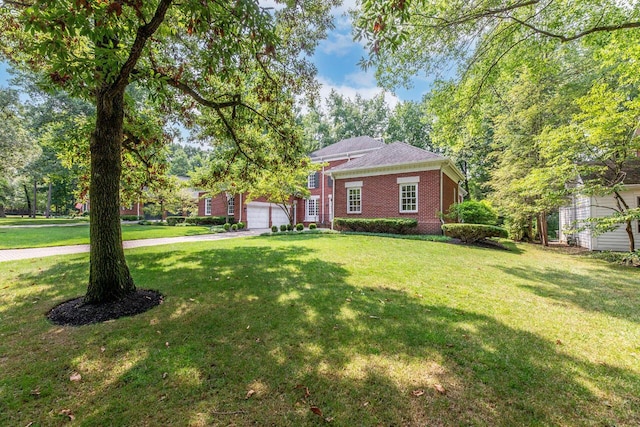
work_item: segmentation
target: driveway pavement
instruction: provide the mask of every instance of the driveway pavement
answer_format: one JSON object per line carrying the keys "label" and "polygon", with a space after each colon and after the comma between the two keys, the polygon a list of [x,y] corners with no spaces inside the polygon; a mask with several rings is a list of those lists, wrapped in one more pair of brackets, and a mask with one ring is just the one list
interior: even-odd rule
{"label": "driveway pavement", "polygon": [[[154,246],[167,244],[206,241],[230,239],[251,236],[255,236],[271,231],[268,229],[256,229],[252,230],[225,233],[211,234],[165,238],[159,238],[123,241],[123,246],[125,249],[148,246]],[[87,243],[83,245],[61,246],[37,248],[0,250],[0,262],[4,262],[25,259],[36,258],[60,255],[83,253],[89,252],[90,247]]]}

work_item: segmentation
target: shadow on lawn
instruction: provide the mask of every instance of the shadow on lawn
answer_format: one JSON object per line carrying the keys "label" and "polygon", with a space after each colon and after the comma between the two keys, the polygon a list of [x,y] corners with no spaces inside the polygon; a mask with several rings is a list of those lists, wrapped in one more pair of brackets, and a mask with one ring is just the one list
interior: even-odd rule
{"label": "shadow on lawn", "polygon": [[590,270],[586,273],[569,272],[567,269],[546,268],[493,266],[506,273],[525,280],[527,284],[517,283],[521,287],[527,289],[540,296],[575,305],[592,312],[602,312],[612,316],[635,322],[640,323],[640,273],[628,269],[624,271],[629,273],[624,276],[620,275],[612,276],[610,271],[620,267],[599,268]]}
{"label": "shadow on lawn", "polygon": [[[632,372],[586,362],[559,352],[554,343],[527,332],[514,329],[487,316],[436,305],[400,291],[349,283],[349,273],[342,265],[318,259],[311,250],[297,246],[258,246],[173,253],[163,260],[161,251],[127,255],[139,287],[158,289],[167,297],[164,304],[142,315],[100,325],[60,329],[53,325],[41,334],[51,341],[48,350],[35,356],[51,358],[51,369],[63,371],[62,381],[50,385],[55,404],[72,410],[81,425],[318,425],[324,421],[309,409],[317,406],[334,425],[525,425],[576,424],[631,425],[640,423],[639,378]],[[70,261],[38,275],[48,287],[41,298],[77,297],[76,287],[58,287],[60,272],[65,271],[76,280],[87,272],[84,262]],[[31,422],[19,414],[39,413],[41,424],[62,423],[62,417],[39,407],[39,396],[22,393],[21,412],[3,422],[19,425]],[[84,380],[77,385],[68,382],[69,369],[81,371]],[[30,367],[16,360],[5,368],[28,371]],[[10,383],[3,388],[8,392],[20,393],[21,383]],[[56,340],[56,333],[65,334],[72,346]],[[446,395],[434,390],[437,383],[446,388]],[[16,333],[29,335],[29,328],[24,325]],[[11,404],[0,405],[5,417]]]}

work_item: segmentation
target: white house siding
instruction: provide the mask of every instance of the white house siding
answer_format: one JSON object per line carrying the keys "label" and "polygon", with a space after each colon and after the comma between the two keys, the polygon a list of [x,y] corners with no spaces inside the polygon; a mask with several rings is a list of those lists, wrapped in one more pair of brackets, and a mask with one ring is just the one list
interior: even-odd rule
{"label": "white house siding", "polygon": [[590,197],[573,197],[570,205],[560,208],[560,241],[567,242],[571,238],[573,238],[576,245],[590,249],[592,249],[592,238],[590,230],[584,230],[578,233],[572,234],[567,234],[565,228],[571,227],[575,220],[579,225],[581,220],[591,217],[591,208]]}
{"label": "white house siding", "polygon": [[[623,223],[616,230],[599,235],[594,238],[593,250],[629,251],[629,240]],[[617,206],[613,195],[609,196],[592,198],[592,209],[595,217],[601,217],[610,215],[614,212],[611,208]],[[640,197],[640,190],[620,192],[620,194],[630,208],[638,207],[638,197]],[[632,225],[636,247],[640,244],[640,234],[638,231],[638,224],[635,220]]]}

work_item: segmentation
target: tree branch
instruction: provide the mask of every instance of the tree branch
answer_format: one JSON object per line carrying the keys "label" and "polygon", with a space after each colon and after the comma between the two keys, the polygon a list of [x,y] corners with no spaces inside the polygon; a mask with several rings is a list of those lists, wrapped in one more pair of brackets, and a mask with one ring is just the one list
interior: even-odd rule
{"label": "tree branch", "polygon": [[128,80],[138,61],[148,40],[157,30],[165,18],[166,13],[170,6],[173,0],[161,0],[157,8],[153,17],[150,22],[138,28],[135,40],[130,51],[129,56],[122,67],[118,76],[111,87],[114,93],[125,89],[128,83]]}
{"label": "tree branch", "polygon": [[640,26],[640,22],[629,22],[617,25],[611,25],[597,26],[573,35],[569,36],[553,33],[549,31],[538,28],[531,24],[510,15],[505,16],[497,16],[502,19],[508,19],[528,28],[537,33],[548,37],[557,39],[564,43],[576,40],[585,36],[598,32],[608,32],[626,29],[639,28]]}

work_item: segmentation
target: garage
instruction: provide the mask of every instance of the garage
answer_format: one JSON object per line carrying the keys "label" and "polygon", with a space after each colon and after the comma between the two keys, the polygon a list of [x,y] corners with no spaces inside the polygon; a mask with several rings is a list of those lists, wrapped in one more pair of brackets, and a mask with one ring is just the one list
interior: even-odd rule
{"label": "garage", "polygon": [[256,202],[252,202],[247,205],[247,215],[246,220],[248,228],[258,229],[263,228],[269,228],[269,215],[270,205],[267,203]]}
{"label": "garage", "polygon": [[289,219],[287,215],[284,211],[281,206],[274,204],[272,204],[272,209],[271,213],[272,217],[272,225],[278,226],[285,224],[289,224]]}

